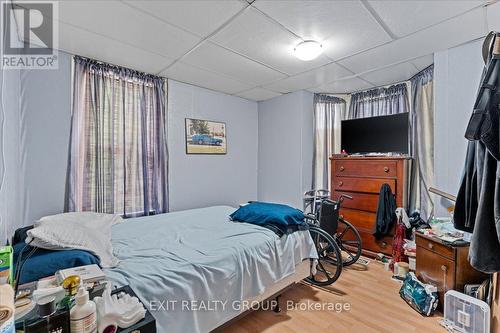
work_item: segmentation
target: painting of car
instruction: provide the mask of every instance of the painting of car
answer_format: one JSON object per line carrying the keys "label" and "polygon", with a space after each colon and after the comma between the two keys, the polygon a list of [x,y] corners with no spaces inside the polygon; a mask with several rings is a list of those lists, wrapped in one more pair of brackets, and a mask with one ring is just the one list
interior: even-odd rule
{"label": "painting of car", "polygon": [[223,140],[218,138],[216,138],[210,135],[204,134],[197,134],[192,136],[191,142],[194,144],[203,145],[215,145],[219,146],[222,144]]}
{"label": "painting of car", "polygon": [[227,150],[226,135],[226,123],[221,122],[189,118],[185,118],[185,126],[186,154],[226,154]]}

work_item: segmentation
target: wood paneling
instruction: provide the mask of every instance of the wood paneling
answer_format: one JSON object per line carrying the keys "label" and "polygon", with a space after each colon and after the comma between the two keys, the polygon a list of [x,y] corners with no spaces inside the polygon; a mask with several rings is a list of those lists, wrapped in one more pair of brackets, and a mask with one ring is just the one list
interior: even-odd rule
{"label": "wood paneling", "polygon": [[392,254],[392,230],[383,240],[376,240],[372,234],[375,228],[380,189],[384,183],[390,186],[398,207],[406,208],[406,193],[408,158],[370,157],[357,157],[335,156],[331,159],[332,181],[331,185],[332,191],[332,199],[336,200],[342,193],[352,196],[353,200],[346,199],[343,203],[341,214],[359,230],[362,238],[362,246],[368,256],[378,252]]}

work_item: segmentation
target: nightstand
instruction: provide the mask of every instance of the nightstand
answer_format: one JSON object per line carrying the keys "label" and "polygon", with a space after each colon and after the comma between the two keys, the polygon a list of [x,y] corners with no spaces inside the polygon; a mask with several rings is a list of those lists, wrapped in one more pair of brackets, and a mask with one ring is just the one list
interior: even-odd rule
{"label": "nightstand", "polygon": [[480,283],[487,279],[488,275],[474,269],[469,263],[468,258],[469,245],[466,243],[459,245],[453,245],[444,242],[437,238],[416,233],[416,244],[417,248],[416,255],[416,275],[420,281],[437,286],[439,298],[438,310],[443,312],[444,296],[445,292],[449,290],[456,290],[463,293],[464,284]]}

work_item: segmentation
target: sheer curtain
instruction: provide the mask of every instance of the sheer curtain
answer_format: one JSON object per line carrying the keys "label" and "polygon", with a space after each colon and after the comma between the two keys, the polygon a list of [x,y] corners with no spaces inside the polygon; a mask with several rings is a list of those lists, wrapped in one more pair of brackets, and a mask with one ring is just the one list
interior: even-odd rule
{"label": "sheer curtain", "polygon": [[313,178],[312,189],[328,189],[330,186],[330,164],[329,158],[332,154],[340,152],[340,123],[344,116],[346,108],[346,103],[344,99],[326,95],[314,94],[314,112],[313,116],[314,130],[313,168]]}
{"label": "sheer curtain", "polygon": [[355,93],[351,95],[351,100],[349,110],[347,115],[347,119],[353,119],[378,116],[409,112],[408,91],[406,83],[402,83],[383,88],[378,88],[366,91]]}
{"label": "sheer curtain", "polygon": [[120,214],[124,216],[136,216],[167,212],[168,208],[166,124],[166,96],[164,79],[159,77],[75,56],[73,78],[73,101],[70,150],[66,203],[66,211],[89,211]]}
{"label": "sheer curtain", "polygon": [[410,211],[419,209],[423,218],[426,219],[433,215],[434,205],[428,190],[433,181],[434,173],[434,110],[433,87],[433,72],[434,68],[432,65],[416,75],[411,79],[412,95],[412,115],[411,128],[413,164],[411,177],[410,196]]}

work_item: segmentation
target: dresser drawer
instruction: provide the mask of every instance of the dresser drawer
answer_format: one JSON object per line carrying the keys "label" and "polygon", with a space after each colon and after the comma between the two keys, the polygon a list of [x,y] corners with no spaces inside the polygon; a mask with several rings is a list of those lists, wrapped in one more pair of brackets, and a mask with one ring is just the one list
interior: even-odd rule
{"label": "dresser drawer", "polygon": [[455,256],[454,249],[451,247],[446,246],[438,242],[430,240],[417,234],[416,237],[416,243],[417,249],[420,248],[430,251],[444,257],[448,258],[452,260],[455,260]]}
{"label": "dresser drawer", "polygon": [[373,231],[375,226],[376,220],[376,214],[374,213],[363,211],[345,208],[341,208],[340,212],[340,216],[355,226],[358,231]]}
{"label": "dresser drawer", "polygon": [[335,176],[349,176],[372,177],[397,177],[397,161],[386,161],[382,160],[374,161],[366,160],[358,161],[350,160],[352,161],[347,160],[335,160],[333,164],[334,164],[332,171]]}
{"label": "dresser drawer", "polygon": [[367,232],[369,231],[359,231],[362,241],[362,248],[377,253],[383,253],[391,255],[392,253],[392,244],[393,236],[388,236],[384,237],[378,241],[373,235],[373,231]]}
{"label": "dresser drawer", "polygon": [[334,191],[332,195],[332,200],[337,200],[341,194],[349,195],[354,199],[345,199],[342,204],[342,207],[347,208],[356,209],[374,213],[378,212],[377,211],[379,198],[379,194],[370,194],[353,192],[341,191]]}
{"label": "dresser drawer", "polygon": [[349,191],[379,194],[381,188],[383,184],[387,183],[391,187],[391,191],[396,195],[396,180],[392,179],[375,178],[369,179],[364,178],[348,177],[333,177],[332,186],[333,190],[345,191]]}

